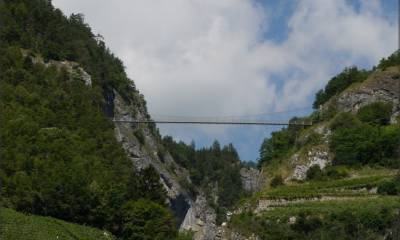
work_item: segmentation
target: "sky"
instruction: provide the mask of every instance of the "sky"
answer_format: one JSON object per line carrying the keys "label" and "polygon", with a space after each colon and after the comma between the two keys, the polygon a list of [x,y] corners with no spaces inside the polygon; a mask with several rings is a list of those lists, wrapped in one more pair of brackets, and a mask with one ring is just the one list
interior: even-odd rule
{"label": "sky", "polygon": [[[246,118],[285,122],[293,116],[304,116],[310,113],[315,92],[324,87],[328,80],[346,67],[355,65],[364,68],[371,68],[382,58],[388,56],[397,49],[398,36],[397,15],[398,11],[397,0],[190,0],[52,0],[53,4],[67,15],[74,13],[82,13],[94,32],[102,35],[107,45],[124,63],[128,75],[135,83],[140,92],[144,94],[151,115],[155,118],[167,116],[249,116]],[[263,140],[280,127],[252,126],[200,126],[158,125],[161,133],[189,143],[193,139],[198,147],[210,145],[216,139],[223,144],[233,143],[244,161],[257,161],[259,148]]]}

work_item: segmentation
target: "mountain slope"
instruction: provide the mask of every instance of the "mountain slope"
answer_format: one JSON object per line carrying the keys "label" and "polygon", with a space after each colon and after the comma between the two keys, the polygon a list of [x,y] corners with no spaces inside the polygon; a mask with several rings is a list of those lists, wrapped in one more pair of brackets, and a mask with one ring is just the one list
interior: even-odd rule
{"label": "mountain slope", "polygon": [[392,55],[370,71],[360,70],[347,70],[332,79],[324,90],[320,91],[317,95],[315,106],[317,110],[309,116],[300,120],[313,121],[313,126],[305,128],[288,127],[272,134],[270,138],[265,139],[260,151],[261,166],[268,182],[262,190],[239,204],[224,229],[224,239],[397,239],[400,235],[399,223],[400,195],[400,178],[398,174],[400,166],[400,78],[399,51]]}
{"label": "mountain slope", "polygon": [[1,205],[20,211],[38,215],[49,216],[77,223],[106,229],[119,237],[128,238],[132,227],[141,224],[137,222],[132,225],[131,214],[137,212],[137,220],[161,224],[151,231],[141,228],[136,232],[137,237],[161,238],[174,239],[177,235],[176,223],[166,204],[166,194],[159,179],[160,175],[153,167],[137,170],[116,138],[114,126],[108,117],[113,114],[113,101],[109,100],[111,94],[115,91],[133,106],[146,109],[143,98],[135,88],[133,82],[127,78],[121,61],[112,55],[101,40],[93,34],[80,15],[73,15],[67,18],[48,1],[42,0],[28,1],[24,0],[16,1],[0,0],[0,7],[0,157]]}
{"label": "mountain slope", "polygon": [[[144,98],[126,74],[122,62],[111,53],[100,36],[93,33],[80,13],[66,17],[47,0],[0,0],[0,155],[1,205],[18,211],[55,218],[108,230],[118,237],[129,239],[133,233],[137,238],[170,239],[178,238],[178,228],[195,231],[195,239],[214,239],[217,231],[217,216],[224,216],[213,201],[225,191],[230,203],[225,204],[223,211],[243,193],[240,177],[241,163],[237,156],[233,160],[229,155],[236,150],[232,147],[225,158],[223,152],[217,157],[203,161],[215,167],[209,173],[215,177],[207,182],[211,187],[193,184],[194,173],[172,157],[169,149],[162,140],[154,124],[133,125],[129,123],[116,123],[111,119],[150,119]],[[234,186],[217,189],[218,181],[225,183],[231,179],[220,174],[227,165],[230,169]],[[147,223],[157,223],[150,232]],[[186,160],[199,164],[199,158]],[[140,215],[139,219],[131,217],[133,213]],[[246,181],[254,185],[251,178],[246,177]],[[232,189],[239,190],[234,195]]]}

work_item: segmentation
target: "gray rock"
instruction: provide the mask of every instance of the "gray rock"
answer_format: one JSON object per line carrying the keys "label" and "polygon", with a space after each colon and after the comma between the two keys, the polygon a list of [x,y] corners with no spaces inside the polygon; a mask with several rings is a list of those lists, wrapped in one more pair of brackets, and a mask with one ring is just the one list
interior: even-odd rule
{"label": "gray rock", "polygon": [[[327,165],[331,163],[331,159],[327,150],[322,150],[318,148],[312,148],[308,153],[307,158],[307,162],[304,164],[300,164],[295,166],[294,172],[291,178],[294,179],[299,180],[303,180],[306,178],[306,174],[308,170],[311,166],[316,165],[320,166],[321,169],[324,169]],[[298,161],[298,155],[295,154],[293,157],[297,157],[295,158],[297,159],[292,161]]]}
{"label": "gray rock", "polygon": [[[157,170],[160,175],[160,180],[167,192],[169,206],[176,216],[180,225],[180,230],[191,230],[195,232],[195,240],[211,240],[215,238],[217,232],[216,221],[216,213],[208,204],[204,196],[201,193],[195,200],[181,185],[178,179],[185,179],[190,182],[187,170],[180,167],[174,160],[168,152],[163,151],[148,127],[138,126],[134,124],[125,122],[115,122],[115,133],[116,137],[120,142],[137,169],[141,169],[151,165]],[[127,120],[139,119],[144,120],[148,117],[145,106],[139,105],[127,104],[117,92],[114,92],[114,119]],[[142,132],[145,144],[141,143],[134,133],[139,128]]]}
{"label": "gray rock", "polygon": [[207,201],[204,195],[199,195],[196,200],[194,204],[190,207],[182,224],[180,230],[193,231],[194,233],[194,240],[212,240],[216,239],[216,237],[218,230],[216,224],[216,214],[214,210],[208,206]]}
{"label": "gray rock", "polygon": [[400,113],[400,82],[398,70],[396,68],[392,68],[385,71],[379,71],[375,73],[364,83],[359,87],[349,91],[344,92],[337,98],[336,103],[338,110],[350,112],[356,112],[363,106],[376,102],[391,102],[393,105],[391,122],[394,123],[396,122],[396,118]]}
{"label": "gray rock", "polygon": [[240,169],[240,173],[242,181],[243,188],[247,191],[254,192],[260,190],[262,181],[262,176],[259,170],[254,168],[245,168],[245,167]]}

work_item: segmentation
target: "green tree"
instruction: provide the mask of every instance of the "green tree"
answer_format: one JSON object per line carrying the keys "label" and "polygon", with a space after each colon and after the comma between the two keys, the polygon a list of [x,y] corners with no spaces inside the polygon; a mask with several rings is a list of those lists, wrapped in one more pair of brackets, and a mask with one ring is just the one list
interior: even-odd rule
{"label": "green tree", "polygon": [[306,175],[306,179],[309,180],[320,180],[322,179],[324,174],[319,165],[313,165],[307,170]]}
{"label": "green tree", "polygon": [[364,106],[358,110],[357,115],[357,116],[362,122],[379,125],[387,125],[390,123],[390,119],[392,111],[392,104],[390,103],[380,102],[377,102]]}
{"label": "green tree", "polygon": [[155,168],[151,165],[149,165],[149,166],[141,170],[139,174],[141,178],[140,177],[139,186],[139,192],[143,193],[142,197],[153,201],[161,205],[165,205],[166,203],[166,191],[160,181],[160,176]]}
{"label": "green tree", "polygon": [[370,71],[363,70],[359,70],[357,67],[353,66],[353,67],[346,68],[340,73],[328,81],[327,85],[325,86],[324,90],[319,90],[316,94],[315,100],[313,104],[314,109],[316,109],[321,105],[328,101],[332,97],[340,93],[353,83],[360,82],[364,81],[369,75]]}
{"label": "green tree", "polygon": [[336,130],[333,134],[331,138],[330,144],[330,148],[335,155],[335,159],[334,160],[335,164],[347,164],[352,165],[372,163],[378,163],[381,159],[381,154],[380,147],[378,143],[379,135],[379,129],[375,127],[371,126],[367,124],[364,124],[350,128],[343,128]]}
{"label": "green tree", "polygon": [[127,202],[122,208],[122,218],[123,224],[121,237],[125,240],[171,240],[177,238],[177,231],[175,227],[175,222],[173,217],[165,207],[148,200],[141,199],[141,200]]}

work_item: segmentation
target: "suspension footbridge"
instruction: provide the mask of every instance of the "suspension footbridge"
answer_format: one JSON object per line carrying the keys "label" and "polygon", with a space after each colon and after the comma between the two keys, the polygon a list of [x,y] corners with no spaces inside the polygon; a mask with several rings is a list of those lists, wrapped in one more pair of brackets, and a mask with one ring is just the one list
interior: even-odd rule
{"label": "suspension footbridge", "polygon": [[113,122],[124,123],[135,123],[139,124],[142,123],[169,124],[190,124],[213,125],[261,125],[268,126],[266,125],[273,126],[311,126],[313,122],[277,122],[273,121],[253,120],[177,120],[162,120],[158,119],[152,120],[146,120],[124,119],[113,119]]}
{"label": "suspension footbridge", "polygon": [[[118,123],[153,124],[184,124],[188,125],[192,124],[201,125],[248,125],[271,126],[311,126],[313,122],[300,119],[289,121],[270,121],[260,118],[266,115],[270,116],[276,114],[287,113],[293,111],[298,111],[299,109],[295,110],[283,111],[278,112],[257,114],[253,115],[239,116],[210,117],[199,117],[177,116],[166,116],[156,117],[153,119],[136,119],[124,117],[114,117],[111,121]],[[299,110],[305,110],[303,108]]]}

